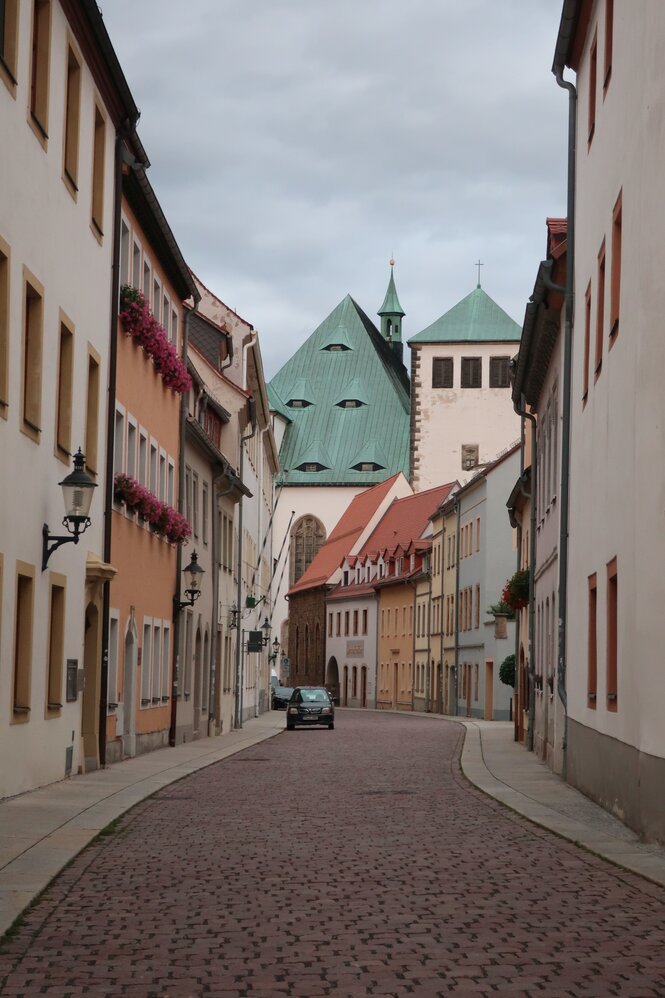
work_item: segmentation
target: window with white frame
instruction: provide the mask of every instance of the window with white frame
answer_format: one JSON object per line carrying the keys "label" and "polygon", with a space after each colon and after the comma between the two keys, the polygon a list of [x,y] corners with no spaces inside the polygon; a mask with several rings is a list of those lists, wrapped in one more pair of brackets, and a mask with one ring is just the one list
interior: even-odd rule
{"label": "window with white frame", "polygon": [[137,424],[129,415],[127,418],[127,438],[126,459],[125,466],[127,474],[135,478],[137,477],[136,473],[137,453]]}
{"label": "window with white frame", "polygon": [[161,631],[161,622],[157,623],[153,622],[153,629],[152,659],[151,664],[151,699],[153,704],[161,703],[161,667],[162,663],[161,654],[162,650]]}
{"label": "window with white frame", "polygon": [[157,321],[161,323],[161,306],[162,302],[161,297],[161,287],[159,282],[156,277],[153,280],[153,314]]}
{"label": "window with white frame", "polygon": [[132,254],[132,273],[131,284],[135,289],[139,290],[141,285],[141,246],[134,240]]}
{"label": "window with white frame", "polygon": [[150,303],[152,286],[151,288],[151,270],[150,265],[144,254],[143,265],[143,279],[142,288],[143,294],[147,302]]}
{"label": "window with white frame", "polygon": [[147,466],[148,444],[148,439],[146,431],[140,429],[139,434],[138,465],[137,472],[138,481],[144,486],[147,484]]}
{"label": "window with white frame", "polygon": [[120,249],[120,287],[130,284],[130,230],[128,225],[123,218],[121,222]]}
{"label": "window with white frame", "polygon": [[172,342],[177,343],[178,335],[178,312],[174,309],[171,314],[171,338]]}
{"label": "window with white frame", "polygon": [[152,618],[144,618],[143,627],[143,642],[141,652],[141,707],[147,707],[151,702],[151,673],[152,651]]}
{"label": "window with white frame", "polygon": [[157,494],[158,474],[158,449],[157,444],[153,441],[151,441],[150,446],[149,480],[148,486],[150,491],[155,495]]}
{"label": "window with white frame", "polygon": [[107,710],[113,710],[117,706],[118,686],[118,656],[119,634],[119,611],[111,609],[109,616],[108,663],[107,680]]}
{"label": "window with white frame", "polygon": [[162,637],[162,659],[161,682],[161,694],[162,702],[168,701],[170,695],[169,684],[170,650],[170,644],[171,638],[170,625],[164,622]]}
{"label": "window with white frame", "polygon": [[166,497],[166,482],[167,464],[166,453],[160,449],[159,462],[159,473],[158,492],[157,494],[161,501],[165,501]]}
{"label": "window with white frame", "polygon": [[167,477],[167,493],[166,502],[173,507],[175,503],[175,496],[174,492],[175,484],[175,466],[172,458],[168,458]]}
{"label": "window with white frame", "polygon": [[124,462],[125,454],[124,450],[125,442],[125,414],[123,409],[116,407],[114,433],[114,473],[117,474],[124,471]]}

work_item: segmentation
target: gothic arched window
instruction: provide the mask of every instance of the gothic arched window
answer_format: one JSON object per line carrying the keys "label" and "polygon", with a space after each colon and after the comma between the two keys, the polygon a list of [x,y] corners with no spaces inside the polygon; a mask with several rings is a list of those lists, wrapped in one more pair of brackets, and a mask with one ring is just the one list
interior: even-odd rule
{"label": "gothic arched window", "polygon": [[315,556],[326,540],[326,531],[320,520],[313,516],[306,515],[300,518],[292,528],[290,544],[290,586],[294,585],[302,576],[313,560]]}

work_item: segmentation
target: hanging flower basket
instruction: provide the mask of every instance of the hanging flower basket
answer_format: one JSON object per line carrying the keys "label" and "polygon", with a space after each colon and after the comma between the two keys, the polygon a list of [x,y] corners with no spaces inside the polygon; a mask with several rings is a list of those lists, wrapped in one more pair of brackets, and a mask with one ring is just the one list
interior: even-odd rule
{"label": "hanging flower basket", "polygon": [[191,534],[191,527],[186,518],[176,510],[160,500],[144,486],[128,475],[120,473],[114,477],[114,498],[117,504],[123,503],[129,512],[137,512],[140,518],[149,524],[152,531],[173,544],[186,542]]}
{"label": "hanging flower basket", "polygon": [[138,290],[128,285],[123,285],[120,292],[120,308],[119,317],[126,334],[134,339],[152,359],[155,369],[161,376],[167,388],[182,394],[191,387],[192,382],[185,365],[179,356],[175,345],[169,339],[164,329],[152,314],[150,307],[143,294]]}
{"label": "hanging flower basket", "polygon": [[530,572],[528,568],[516,572],[511,578],[507,580],[502,593],[502,601],[512,607],[514,611],[520,610],[529,605]]}

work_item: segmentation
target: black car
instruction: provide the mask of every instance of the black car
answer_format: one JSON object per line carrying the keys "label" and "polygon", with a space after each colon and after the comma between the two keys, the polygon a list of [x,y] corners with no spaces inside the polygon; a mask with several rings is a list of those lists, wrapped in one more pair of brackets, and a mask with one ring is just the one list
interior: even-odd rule
{"label": "black car", "polygon": [[324,687],[308,686],[294,687],[287,709],[286,726],[287,730],[294,730],[297,725],[311,726],[326,725],[330,730],[334,729],[334,705],[328,692]]}
{"label": "black car", "polygon": [[284,687],[276,686],[272,688],[271,701],[272,709],[282,710],[286,710],[291,697],[294,691],[292,687]]}

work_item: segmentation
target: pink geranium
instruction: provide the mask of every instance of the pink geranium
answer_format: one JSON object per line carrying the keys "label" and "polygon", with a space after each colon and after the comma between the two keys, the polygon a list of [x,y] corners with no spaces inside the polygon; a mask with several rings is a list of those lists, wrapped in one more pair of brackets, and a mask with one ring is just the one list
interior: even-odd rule
{"label": "pink geranium", "polygon": [[157,498],[152,492],[129,475],[118,473],[114,479],[114,501],[124,503],[129,511],[138,513],[143,520],[148,522],[155,533],[164,537],[171,543],[185,543],[191,535],[191,526],[182,514]]}
{"label": "pink geranium", "polygon": [[152,359],[155,368],[162,377],[166,386],[172,390],[181,393],[188,391],[192,383],[185,365],[179,356],[175,345],[169,340],[165,331],[152,313],[144,295],[138,290],[125,284],[121,289],[121,305],[119,317],[126,334],[132,337]]}

